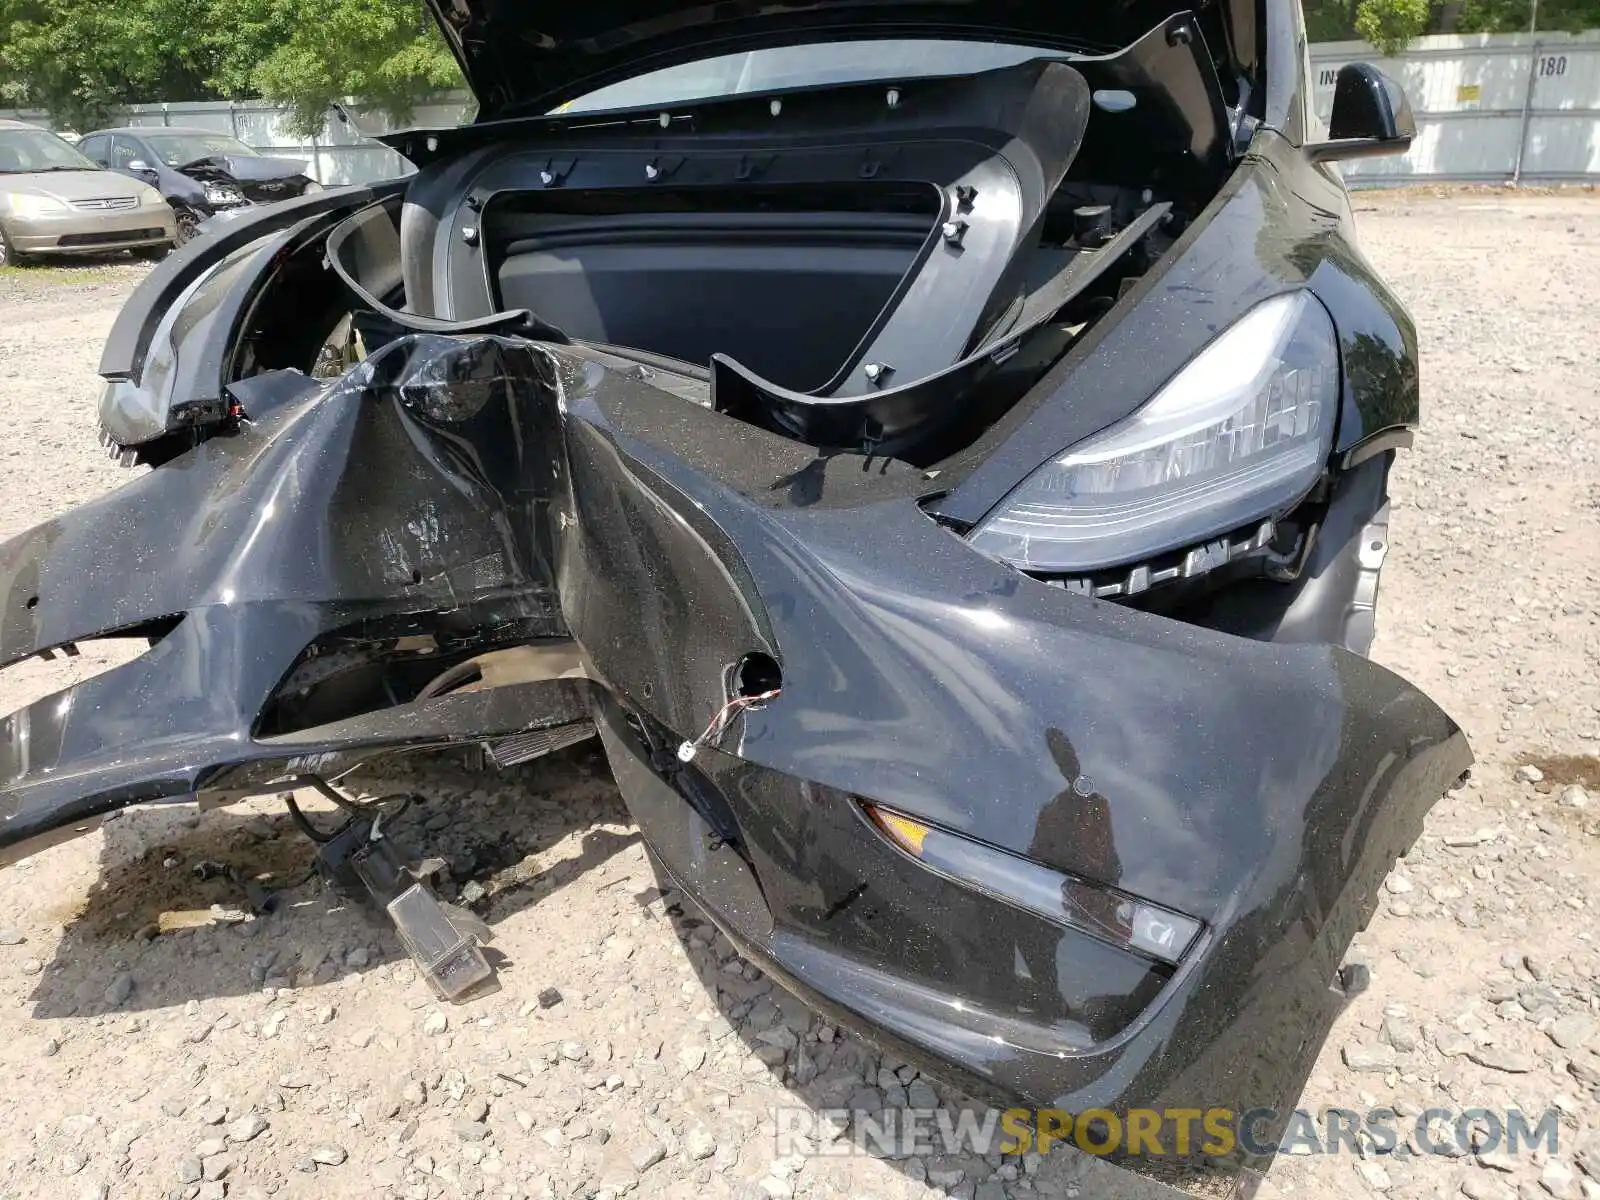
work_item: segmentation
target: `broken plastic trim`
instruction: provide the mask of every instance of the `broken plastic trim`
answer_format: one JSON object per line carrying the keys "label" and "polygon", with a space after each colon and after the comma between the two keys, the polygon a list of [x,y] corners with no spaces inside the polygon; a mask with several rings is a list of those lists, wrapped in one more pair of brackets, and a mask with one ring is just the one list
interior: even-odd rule
{"label": "broken plastic trim", "polygon": [[442,864],[442,859],[417,862],[389,836],[383,825],[387,813],[380,805],[360,806],[342,797],[319,778],[309,782],[351,815],[333,835],[319,838],[308,826],[290,798],[291,813],[317,844],[318,870],[334,889],[359,899],[368,898],[389,916],[410,956],[437,995],[456,1003],[480,992],[495,974],[480,946],[493,936],[486,925],[467,912],[442,904],[426,881]]}
{"label": "broken plastic trim", "polygon": [[[83,648],[109,641],[145,640],[148,644],[146,652],[172,633],[183,620],[181,615],[150,621],[101,634],[89,639],[81,639],[40,650],[35,657],[48,662],[57,657],[76,658],[81,656]],[[37,605],[37,596],[26,602],[30,610]]]}
{"label": "broken plastic trim", "polygon": [[570,747],[597,735],[592,721],[545,730],[537,730],[492,741],[484,745],[485,758],[497,769],[503,770]]}
{"label": "broken plastic trim", "polygon": [[1255,556],[1272,562],[1271,544],[1277,534],[1277,526],[1269,519],[1252,528],[1206,542],[1157,558],[1089,576],[1036,576],[1048,585],[1073,593],[1102,599],[1132,597],[1169,583],[1192,580]]}
{"label": "broken plastic trim", "polygon": [[525,309],[495,313],[469,320],[455,321],[424,316],[394,308],[380,297],[392,295],[402,284],[400,239],[396,219],[402,197],[396,196],[365,207],[341,223],[328,237],[326,249],[329,264],[360,303],[406,331],[452,335],[497,334],[526,336],[536,340],[564,344],[570,340],[565,333]]}
{"label": "broken plastic trim", "polygon": [[376,196],[401,195],[408,181],[400,179],[368,187],[331,190],[302,196],[248,210],[247,214],[220,227],[216,232],[176,249],[152,271],[119,313],[105,344],[97,373],[108,379],[135,379],[141,376],[156,328],[193,284],[234,252],[267,235],[307,219],[367,201]]}
{"label": "broken plastic trim", "polygon": [[[46,662],[72,660],[72,686],[79,686],[149,654],[183,622],[181,615],[144,622],[91,637],[63,642],[40,650],[26,658],[0,664],[0,674],[15,669],[23,678],[13,680],[10,689],[12,697],[0,717],[19,711],[60,691],[63,683],[59,673],[41,671],[30,679],[27,675],[29,659]],[[39,596],[30,596],[24,603],[23,612],[31,613],[39,604]]]}

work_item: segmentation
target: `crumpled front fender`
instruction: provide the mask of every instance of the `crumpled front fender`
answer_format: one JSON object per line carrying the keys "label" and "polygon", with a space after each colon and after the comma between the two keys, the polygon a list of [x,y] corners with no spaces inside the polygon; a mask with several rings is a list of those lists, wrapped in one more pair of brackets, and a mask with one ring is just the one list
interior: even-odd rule
{"label": "crumpled front fender", "polygon": [[[115,493],[0,546],[0,662],[164,621],[150,654],[8,717],[0,727],[0,844],[10,855],[123,804],[200,791],[249,790],[385,753],[594,719],[640,827],[662,864],[746,950],[815,1003],[907,1056],[984,1093],[1070,1107],[1288,1107],[1343,998],[1332,988],[1340,958],[1432,803],[1471,761],[1458,727],[1428,699],[1384,669],[1337,647],[1239,638],[1050,588],[978,554],[907,499],[872,501],[796,490],[783,445],[661,388],[654,370],[594,351],[496,338],[423,335],[396,340],[333,386],[279,374],[248,382],[240,433],[211,439]],[[916,862],[866,820],[863,803],[883,806],[969,841],[1015,854],[1107,895],[1156,904],[1199,923],[1201,933],[1175,962],[1158,962]],[[469,695],[412,694],[285,726],[276,707],[355,632],[364,652],[417,665],[417,638],[457,655],[539,639],[570,639],[585,661],[584,679],[528,677]],[[777,696],[716,725],[752,660],[764,663]]]}
{"label": "crumpled front fender", "polygon": [[[489,627],[512,629],[523,639],[563,634],[552,583],[531,530],[517,464],[493,456],[508,447],[545,441],[536,431],[511,427],[505,371],[491,372],[502,402],[477,405],[475,435],[488,450],[474,450],[465,438],[440,436],[406,393],[405,372],[421,357],[402,351],[376,357],[336,384],[319,388],[291,372],[259,379],[242,389],[253,415],[236,437],[214,439],[117,490],[0,545],[0,667],[97,638],[132,633],[152,639],[147,654],[0,720],[0,843],[11,857],[39,836],[121,806],[224,785],[239,768],[363,746],[346,728],[322,740],[295,730],[295,744],[267,741],[259,723],[271,697],[318,638],[380,626],[398,636]],[[398,710],[364,730],[371,745],[425,743],[429,722]],[[493,727],[444,730],[436,741],[474,741],[488,733],[520,732],[550,720],[550,713],[505,711]],[[583,717],[564,684],[552,704],[565,721]],[[522,355],[524,370],[541,363]]]}

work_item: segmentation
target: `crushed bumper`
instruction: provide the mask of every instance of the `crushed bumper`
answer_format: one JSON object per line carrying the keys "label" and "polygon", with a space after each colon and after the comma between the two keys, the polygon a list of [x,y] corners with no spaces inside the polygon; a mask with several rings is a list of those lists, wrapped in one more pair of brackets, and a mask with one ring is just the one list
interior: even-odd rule
{"label": "crushed bumper", "polygon": [[[1318,896],[1314,874],[1241,899],[1237,913],[1212,925],[1185,963],[1151,996],[1142,977],[1108,953],[1100,960],[1060,932],[997,904],[933,885],[861,827],[853,798],[794,779],[763,778],[758,789],[804,817],[804,843],[793,827],[775,830],[772,841],[806,846],[802,862],[776,863],[758,851],[748,857],[663,777],[650,754],[612,707],[597,722],[620,786],[659,865],[744,954],[843,1027],[855,1029],[900,1058],[993,1103],[1078,1114],[1107,1110],[1125,1120],[1131,1110],[1251,1113],[1250,1146],[1236,1144],[1224,1155],[1177,1156],[1169,1139],[1163,1157],[1119,1160],[1122,1166],[1180,1186],[1223,1175],[1247,1195],[1265,1173],[1315,1058],[1348,998],[1339,985],[1339,966],[1350,940],[1371,918],[1384,876],[1417,835],[1427,809],[1466,757],[1459,738],[1440,743],[1387,780],[1353,856],[1340,860],[1335,894]],[[1042,987],[1072,1000],[1089,1021],[1051,1019],[1036,993]],[[1127,1011],[1142,1004],[1132,1022],[1097,1035],[1093,1016]],[[749,768],[737,768],[742,790],[754,786]],[[1308,857],[1331,851],[1308,836]],[[811,893],[811,904],[793,904],[795,893]]]}
{"label": "crushed bumper", "polygon": [[[12,856],[130,802],[264,788],[295,775],[332,773],[364,757],[594,719],[625,798],[662,865],[741,947],[835,1018],[981,1095],[1080,1112],[1090,1108],[1276,1109],[1285,1119],[1343,997],[1334,986],[1340,959],[1432,803],[1471,761],[1460,731],[1431,701],[1380,667],[1333,645],[1277,643],[1214,632],[1045,587],[975,553],[909,500],[860,501],[848,482],[795,489],[786,444],[659,390],[637,366],[590,352],[485,338],[418,336],[395,342],[326,390],[268,378],[243,397],[253,421],[96,502],[0,546],[0,664],[106,633],[173,621],[147,656],[0,721],[0,846]],[[315,645],[354,628],[399,636],[492,628],[501,639],[568,638],[584,655],[586,679],[528,677],[481,693],[414,700],[278,734],[261,718]],[[863,816],[864,801],[1195,920],[1204,930],[1177,962],[1158,963],[922,865],[890,844]],[[728,704],[753,656],[781,671],[781,692],[684,756],[674,752]],[[1249,1176],[1260,1164],[1241,1156],[1183,1166]]]}

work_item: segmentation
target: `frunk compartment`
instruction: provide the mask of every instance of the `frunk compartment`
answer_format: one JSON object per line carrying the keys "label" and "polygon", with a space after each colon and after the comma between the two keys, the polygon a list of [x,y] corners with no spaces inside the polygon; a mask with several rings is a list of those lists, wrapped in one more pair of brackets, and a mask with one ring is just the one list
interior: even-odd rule
{"label": "frunk compartment", "polygon": [[801,392],[826,386],[875,327],[930,242],[941,199],[932,185],[860,182],[844,186],[561,190],[503,198],[491,207],[487,229],[498,260],[496,273],[501,309],[526,308],[579,340],[646,350],[704,367],[714,352],[728,354],[766,378]]}

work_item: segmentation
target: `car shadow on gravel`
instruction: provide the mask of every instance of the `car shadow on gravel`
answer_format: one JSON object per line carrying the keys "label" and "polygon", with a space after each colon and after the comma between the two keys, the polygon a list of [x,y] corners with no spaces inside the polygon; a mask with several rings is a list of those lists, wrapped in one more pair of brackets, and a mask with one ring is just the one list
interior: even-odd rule
{"label": "car shadow on gravel", "polygon": [[[113,1012],[134,1012],[259,991],[265,987],[319,984],[407,957],[391,924],[372,908],[349,902],[324,885],[315,872],[315,848],[276,800],[267,798],[199,814],[191,804],[131,809],[106,822],[97,878],[86,893],[63,897],[54,916],[64,930],[55,958],[44,965],[31,996],[36,1018],[90,1017]],[[470,908],[492,927],[554,895],[638,840],[595,741],[504,772],[472,772],[456,756],[409,757],[400,771],[351,778],[346,788],[369,798],[406,790],[418,798],[389,829],[389,836],[418,857],[442,856],[449,872],[440,898]],[[488,954],[507,983],[520,968],[490,944]],[[338,813],[325,803],[309,817],[331,831]],[[264,894],[271,897],[265,913],[251,910]]]}
{"label": "car shadow on gravel", "polygon": [[[664,895],[674,931],[708,999],[726,1017],[751,1056],[762,1062],[793,1098],[787,1127],[810,1135],[817,1148],[806,1169],[812,1186],[828,1194],[827,1168],[844,1154],[867,1154],[916,1180],[966,1197],[1010,1194],[983,1190],[985,1184],[1004,1186],[1026,1175],[1038,1194],[1144,1200],[1180,1200],[1191,1195],[1221,1195],[1217,1179],[1204,1182],[1194,1191],[1184,1191],[1119,1168],[1068,1145],[1055,1145],[1046,1156],[1001,1157],[1000,1112],[956,1088],[928,1078],[847,1030],[831,1027],[742,955],[652,861],[657,887],[639,899],[642,903]],[[929,1141],[925,1146],[892,1145],[893,1117],[884,1116],[892,1108],[920,1110]],[[993,1129],[993,1153],[982,1154],[973,1139],[940,1146],[938,1130]],[[841,1111],[850,1114],[848,1124],[840,1124]]]}
{"label": "car shadow on gravel", "polygon": [[[407,958],[390,924],[370,909],[344,901],[314,876],[314,848],[277,801],[265,799],[199,814],[190,804],[133,809],[106,823],[97,879],[85,893],[63,897],[56,916],[64,932],[53,960],[45,964],[30,998],[38,1019],[139,1013],[284,987],[331,983],[354,971],[369,972]],[[553,897],[639,840],[597,744],[590,742],[502,773],[484,773],[450,755],[408,758],[402,770],[350,778],[344,788],[369,798],[403,790],[419,796],[389,832],[418,856],[445,857],[456,889],[442,898],[466,903],[492,926]],[[734,950],[666,880],[634,898],[643,907],[667,898],[672,927],[709,998],[727,1018],[753,1059],[761,1060],[815,1125],[842,1108],[868,1120],[894,1105],[932,1106],[945,1112],[947,1127],[999,1119],[983,1102],[922,1077],[843,1029],[819,1036],[824,1023]],[[916,1154],[885,1153],[866,1138],[863,1151],[914,1179],[971,1188],[1028,1174],[1044,1194],[1116,1195],[1120,1200],[1166,1200],[1181,1194],[1063,1146],[1029,1165],[964,1148]],[[271,912],[251,914],[245,879],[276,896]],[[508,988],[524,965],[497,955],[488,950]],[[807,1168],[815,1184],[838,1159],[822,1155]],[[337,811],[324,804],[308,815],[331,828]]]}

